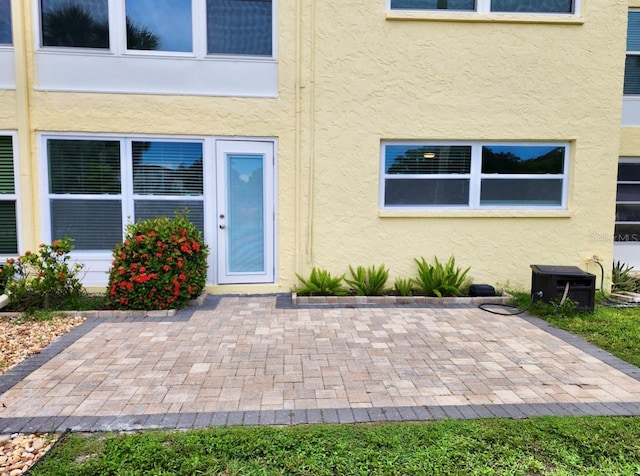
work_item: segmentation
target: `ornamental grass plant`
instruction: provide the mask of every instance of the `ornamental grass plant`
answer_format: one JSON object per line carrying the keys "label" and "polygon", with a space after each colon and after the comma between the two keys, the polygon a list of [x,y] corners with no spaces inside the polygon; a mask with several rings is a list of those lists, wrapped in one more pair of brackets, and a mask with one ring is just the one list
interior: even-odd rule
{"label": "ornamental grass plant", "polygon": [[188,301],[199,296],[205,287],[208,251],[201,233],[185,214],[176,214],[175,218],[159,217],[131,224],[127,227],[125,240],[115,247],[109,281],[108,296],[111,303],[115,308],[125,310],[131,309],[146,310],[179,309],[186,306]]}

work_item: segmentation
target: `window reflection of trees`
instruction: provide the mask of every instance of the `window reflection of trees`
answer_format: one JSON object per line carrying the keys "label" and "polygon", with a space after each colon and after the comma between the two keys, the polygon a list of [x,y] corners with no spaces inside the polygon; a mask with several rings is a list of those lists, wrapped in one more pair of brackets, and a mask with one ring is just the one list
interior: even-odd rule
{"label": "window reflection of trees", "polygon": [[[68,1],[61,4],[47,2],[48,9],[43,0],[42,17],[42,36],[43,46],[75,47],[92,48],[109,48],[109,31],[108,16],[105,9],[107,0],[96,2],[74,2]],[[144,26],[136,24],[128,18],[126,19],[127,43],[129,49],[154,50],[160,48],[160,38]]]}
{"label": "window reflection of trees", "polygon": [[523,158],[517,154],[519,147],[514,147],[514,151],[498,152],[494,151],[491,147],[483,147],[482,169],[482,173],[489,174],[562,174],[564,166],[564,155],[565,151],[564,147],[555,147],[547,152],[535,157],[527,158]]}

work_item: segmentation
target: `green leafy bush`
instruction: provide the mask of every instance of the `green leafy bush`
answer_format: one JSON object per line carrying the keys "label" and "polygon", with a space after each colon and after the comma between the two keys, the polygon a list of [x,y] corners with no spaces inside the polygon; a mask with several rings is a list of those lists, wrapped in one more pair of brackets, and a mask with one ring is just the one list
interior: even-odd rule
{"label": "green leafy bush", "polygon": [[394,290],[398,296],[409,297],[413,296],[414,290],[414,284],[412,279],[406,278],[396,278],[394,282]]}
{"label": "green leafy bush", "polygon": [[53,242],[49,245],[41,243],[37,252],[27,251],[16,260],[10,258],[0,270],[0,282],[4,283],[5,288],[4,292],[9,295],[9,307],[19,311],[30,311],[40,309],[65,309],[70,301],[76,301],[85,293],[78,275],[83,266],[77,263],[70,265],[70,258],[69,254],[73,247],[70,239],[60,239]]}
{"label": "green leafy bush", "polygon": [[436,257],[434,265],[430,265],[424,258],[415,259],[418,266],[418,276],[412,279],[415,286],[426,296],[434,296],[438,297],[453,296],[460,296],[466,283],[466,277],[470,267],[463,271],[455,265],[455,260],[452,255],[444,266]]}
{"label": "green leafy bush", "polygon": [[343,296],[347,294],[347,290],[342,287],[342,283],[344,279],[344,274],[336,277],[331,276],[330,272],[319,268],[313,267],[310,275],[307,280],[296,273],[301,285],[294,287],[294,291],[300,295],[309,295],[328,296],[332,295],[339,296]]}
{"label": "green leafy bush", "polygon": [[172,309],[184,307],[189,299],[197,297],[205,287],[208,251],[201,234],[194,224],[190,222],[185,214],[176,214],[176,218],[160,217],[132,224],[127,227],[125,240],[114,248],[114,258],[110,274],[108,293],[110,301],[114,307],[121,309],[139,309],[143,310]]}
{"label": "green leafy bush", "polygon": [[384,294],[387,290],[385,286],[389,276],[389,270],[382,264],[380,267],[372,266],[366,269],[362,266],[358,266],[355,270],[352,266],[349,266],[351,279],[345,279],[345,281],[358,296],[371,296]]}

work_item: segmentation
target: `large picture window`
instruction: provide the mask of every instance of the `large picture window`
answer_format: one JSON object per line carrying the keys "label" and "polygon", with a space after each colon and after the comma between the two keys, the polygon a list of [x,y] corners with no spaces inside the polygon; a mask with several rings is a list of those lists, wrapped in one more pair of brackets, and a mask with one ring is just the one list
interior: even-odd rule
{"label": "large picture window", "polygon": [[176,211],[187,211],[191,220],[204,232],[204,199],[202,163],[203,157],[203,145],[201,141],[181,141],[118,139],[87,139],[47,138],[47,154],[51,240],[67,237],[74,239],[75,249],[79,251],[109,251],[122,240],[124,227],[131,219],[136,221],[159,216],[173,216]]}
{"label": "large picture window", "polygon": [[15,170],[14,147],[13,136],[0,135],[0,242],[0,257],[7,256],[14,256],[18,254],[18,236],[17,213],[17,198],[15,182],[16,178]]}
{"label": "large picture window", "polygon": [[503,208],[566,208],[566,179],[568,144],[434,143],[399,143],[389,142],[382,145],[382,208],[392,209],[397,208],[411,209],[422,208],[461,208],[480,209]]}
{"label": "large picture window", "polygon": [[12,45],[12,38],[11,11],[10,0],[0,0],[0,45]]}
{"label": "large picture window", "polygon": [[492,12],[533,13],[556,13],[573,14],[577,12],[577,4],[578,0],[538,0],[534,1],[528,0],[390,0],[390,6],[392,10],[443,10],[476,11],[485,13]]}
{"label": "large picture window", "polygon": [[[40,0],[42,46],[108,49],[115,54],[124,54],[128,52],[153,51],[168,53],[190,54],[197,57],[204,57],[208,55],[231,55],[271,57],[273,53],[273,0],[209,0],[203,1],[185,0],[96,0]],[[108,24],[110,19],[119,19],[114,25]],[[0,0],[0,12],[3,3],[9,0]],[[115,37],[110,39],[110,31]]]}

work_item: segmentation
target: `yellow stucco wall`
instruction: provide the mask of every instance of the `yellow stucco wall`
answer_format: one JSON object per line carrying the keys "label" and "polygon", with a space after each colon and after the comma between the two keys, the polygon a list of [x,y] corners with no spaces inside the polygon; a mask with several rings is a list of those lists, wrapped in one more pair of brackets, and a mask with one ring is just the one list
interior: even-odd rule
{"label": "yellow stucco wall", "polygon": [[0,104],[3,106],[0,109],[0,130],[17,130],[17,115],[16,92],[12,90],[0,90]]}
{"label": "yellow stucco wall", "polygon": [[[606,264],[612,260],[612,242],[597,238],[613,234],[616,160],[618,156],[627,3],[623,0],[582,0],[582,17],[567,22],[548,17],[517,17],[520,21],[499,21],[500,17],[439,15],[436,22],[426,18],[403,20],[385,12],[385,1],[318,2],[278,1],[279,50],[277,99],[46,92],[35,90],[33,8],[23,8],[13,25],[25,27],[26,66],[18,77],[18,89],[28,91],[28,97],[17,100],[14,92],[0,91],[0,129],[24,123],[28,154],[21,154],[21,168],[32,172],[38,166],[37,132],[126,133],[274,137],[278,140],[277,173],[278,284],[271,286],[213,286],[209,290],[221,292],[288,291],[295,282],[295,272],[306,274],[316,265],[342,274],[351,265],[385,263],[396,277],[413,273],[415,257],[455,256],[460,265],[470,266],[474,281],[527,288],[530,278],[529,264],[575,265],[596,272],[586,259],[598,254]],[[385,139],[524,141],[570,141],[569,211],[384,213],[379,210],[380,144]],[[25,248],[36,246],[41,236],[37,207],[28,206],[23,220],[32,232],[26,235]],[[26,204],[40,201],[37,175],[29,174],[23,181]],[[4,112],[21,108],[16,103],[28,105],[28,115]],[[13,0],[14,11],[24,3]]]}
{"label": "yellow stucco wall", "polygon": [[[596,254],[610,263],[612,241],[597,239],[613,232],[615,175],[618,145],[626,15],[625,1],[593,0],[584,2],[582,24],[386,20],[381,6],[378,12],[366,0],[337,4],[326,2],[316,4],[315,100],[314,123],[315,165],[312,262],[340,273],[347,265],[383,262],[399,275],[413,273],[415,256],[447,258],[452,253],[461,265],[470,266],[475,282],[510,283],[526,288],[530,280],[530,263],[587,266],[586,260]],[[571,140],[573,145],[569,183],[569,213],[541,214],[529,211],[494,218],[495,213],[425,213],[423,217],[381,216],[378,209],[380,141],[386,139],[467,140]]]}

